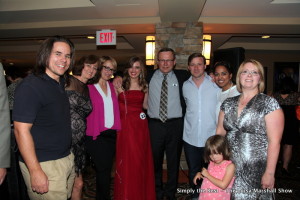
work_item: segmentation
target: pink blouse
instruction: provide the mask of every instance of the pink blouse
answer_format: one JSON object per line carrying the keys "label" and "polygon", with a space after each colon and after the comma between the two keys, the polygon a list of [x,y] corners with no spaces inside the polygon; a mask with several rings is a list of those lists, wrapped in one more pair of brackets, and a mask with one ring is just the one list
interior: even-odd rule
{"label": "pink blouse", "polygon": [[[88,136],[92,136],[94,141],[100,133],[108,129],[104,126],[105,122],[104,117],[104,103],[102,97],[99,93],[94,85],[88,85],[90,98],[92,103],[93,110],[87,118],[87,126],[86,135]],[[114,123],[112,127],[110,129],[117,130],[117,131],[121,129],[120,117],[119,108],[117,97],[113,87],[112,83],[109,83],[110,88],[111,92],[111,96],[113,104],[114,114]]]}

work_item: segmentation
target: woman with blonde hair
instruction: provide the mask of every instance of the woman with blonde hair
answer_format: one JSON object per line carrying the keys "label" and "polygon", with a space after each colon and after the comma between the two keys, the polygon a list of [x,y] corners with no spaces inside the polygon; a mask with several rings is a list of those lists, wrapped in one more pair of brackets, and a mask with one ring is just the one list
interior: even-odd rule
{"label": "woman with blonde hair", "polygon": [[94,162],[96,170],[96,199],[98,200],[111,199],[110,189],[111,179],[111,172],[115,155],[116,141],[116,133],[121,128],[118,102],[115,90],[110,80],[117,67],[117,63],[115,59],[109,56],[102,56],[100,59],[100,68],[93,83],[93,84],[88,85],[90,97],[92,103],[93,109],[91,113],[87,118],[86,145],[87,152],[91,155],[92,161]]}
{"label": "woman with blonde hair", "polygon": [[241,95],[226,99],[221,106],[217,130],[217,134],[225,135],[228,142],[232,155],[232,160],[236,168],[235,174],[236,178],[232,188],[231,199],[272,199],[275,180],[275,171],[280,148],[280,143],[282,135],[284,123],[284,118],[283,113],[277,101],[273,98],[262,93],[264,90],[264,72],[261,63],[255,60],[251,59],[243,62],[240,66],[237,73],[237,88]]}

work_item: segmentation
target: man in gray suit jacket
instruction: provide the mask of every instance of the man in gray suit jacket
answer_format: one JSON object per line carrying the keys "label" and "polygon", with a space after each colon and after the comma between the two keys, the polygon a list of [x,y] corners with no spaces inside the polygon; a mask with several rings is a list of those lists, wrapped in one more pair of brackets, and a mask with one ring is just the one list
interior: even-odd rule
{"label": "man in gray suit jacket", "polygon": [[9,111],[8,100],[6,84],[5,80],[3,67],[1,63],[0,64],[0,125],[0,176],[0,185],[2,184],[5,178],[6,174],[6,168],[10,168],[10,133],[11,129],[10,128],[10,115]]}

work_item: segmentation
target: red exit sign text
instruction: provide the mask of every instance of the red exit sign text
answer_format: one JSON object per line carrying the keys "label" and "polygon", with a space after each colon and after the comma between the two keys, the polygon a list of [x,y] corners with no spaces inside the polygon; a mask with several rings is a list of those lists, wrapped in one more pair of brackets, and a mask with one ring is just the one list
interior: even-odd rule
{"label": "red exit sign text", "polygon": [[96,34],[97,38],[96,36],[96,44],[99,45],[116,45],[116,30],[103,30],[101,31],[97,31]]}

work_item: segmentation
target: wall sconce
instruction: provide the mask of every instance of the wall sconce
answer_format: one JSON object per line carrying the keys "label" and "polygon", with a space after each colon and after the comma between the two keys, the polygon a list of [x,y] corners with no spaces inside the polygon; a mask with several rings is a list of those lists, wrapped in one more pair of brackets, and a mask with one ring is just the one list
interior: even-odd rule
{"label": "wall sconce", "polygon": [[211,41],[211,35],[203,35],[203,44],[202,48],[203,46],[202,54],[206,59],[206,65],[209,65],[210,64],[211,48],[212,39]]}
{"label": "wall sconce", "polygon": [[154,65],[155,53],[155,36],[146,36],[146,65],[149,66],[149,65],[152,66]]}

